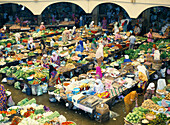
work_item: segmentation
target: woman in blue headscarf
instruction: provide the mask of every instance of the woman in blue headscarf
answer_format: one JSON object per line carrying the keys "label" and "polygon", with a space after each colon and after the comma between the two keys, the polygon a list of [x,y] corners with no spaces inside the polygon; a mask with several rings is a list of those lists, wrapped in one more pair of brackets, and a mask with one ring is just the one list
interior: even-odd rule
{"label": "woman in blue headscarf", "polygon": [[79,44],[76,48],[75,51],[78,51],[83,52],[84,48],[83,44],[83,40],[82,42],[80,39]]}

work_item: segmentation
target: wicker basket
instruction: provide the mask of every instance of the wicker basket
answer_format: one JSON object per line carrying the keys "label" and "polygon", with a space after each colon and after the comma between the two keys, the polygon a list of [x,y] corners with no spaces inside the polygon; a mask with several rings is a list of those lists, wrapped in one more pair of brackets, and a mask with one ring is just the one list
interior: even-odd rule
{"label": "wicker basket", "polygon": [[102,104],[105,106],[101,107],[100,103],[99,105],[96,106],[96,112],[101,114],[102,115],[108,112],[109,112],[109,108],[107,104]]}
{"label": "wicker basket", "polygon": [[7,80],[7,84],[9,85],[13,85],[15,81],[16,80]]}

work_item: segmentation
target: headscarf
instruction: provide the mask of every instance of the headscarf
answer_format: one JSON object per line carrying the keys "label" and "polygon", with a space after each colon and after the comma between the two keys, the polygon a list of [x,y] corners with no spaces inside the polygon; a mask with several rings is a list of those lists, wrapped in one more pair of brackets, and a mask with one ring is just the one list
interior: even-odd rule
{"label": "headscarf", "polygon": [[79,43],[79,45],[77,46],[75,51],[79,51],[83,52],[84,48],[83,43],[84,42],[80,40]]}
{"label": "headscarf", "polygon": [[100,57],[104,57],[103,52],[103,46],[100,42],[99,47],[96,52],[96,59],[99,59]]}
{"label": "headscarf", "polygon": [[153,44],[153,48],[156,50],[157,49],[156,44]]}
{"label": "headscarf", "polygon": [[157,82],[157,91],[159,89],[160,90],[164,89],[166,87],[166,83],[165,79],[159,79]]}
{"label": "headscarf", "polygon": [[[55,52],[53,52],[51,57],[53,61],[57,61],[58,57],[57,53]],[[53,56],[54,55],[56,56]]]}
{"label": "headscarf", "polygon": [[129,59],[129,56],[127,55],[125,55],[125,59]]}
{"label": "headscarf", "polygon": [[3,108],[6,108],[6,104],[7,98],[5,93],[5,89],[3,85],[1,83],[0,86],[0,111],[6,110]]}
{"label": "headscarf", "polygon": [[[94,90],[96,93],[100,93],[104,92],[104,86],[101,80],[99,79],[98,79],[94,82],[96,82],[94,86]],[[97,82],[98,84],[99,85],[96,84]]]}
{"label": "headscarf", "polygon": [[94,41],[97,39],[93,38],[92,41],[92,42],[95,46],[96,47],[97,47],[97,43]]}
{"label": "headscarf", "polygon": [[103,36],[103,40],[105,37],[107,40],[107,36]]}
{"label": "headscarf", "polygon": [[7,47],[11,47],[11,43],[7,43]]}
{"label": "headscarf", "polygon": [[[28,43],[29,44],[32,49],[34,45],[33,44],[33,39],[34,38],[30,37]],[[32,44],[31,45],[31,43],[32,43]]]}
{"label": "headscarf", "polygon": [[101,76],[99,77],[102,78],[102,74],[100,66],[97,66],[96,69],[96,75],[97,75]]}
{"label": "headscarf", "polygon": [[147,88],[147,90],[155,90],[155,85],[152,81],[152,84],[151,82]]}

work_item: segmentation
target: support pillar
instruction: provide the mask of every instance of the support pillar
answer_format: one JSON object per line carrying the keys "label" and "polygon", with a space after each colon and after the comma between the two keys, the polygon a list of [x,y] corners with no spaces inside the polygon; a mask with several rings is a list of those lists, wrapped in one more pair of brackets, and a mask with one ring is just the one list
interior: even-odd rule
{"label": "support pillar", "polygon": [[98,25],[98,19],[99,15],[98,17],[99,13],[99,6],[98,6],[93,10],[92,15],[92,20],[93,20],[95,25]]}
{"label": "support pillar", "polygon": [[147,33],[149,30],[150,24],[151,26],[150,21],[150,9],[148,9],[144,11],[142,15],[142,17],[144,20],[142,25],[143,27],[142,28],[144,29],[142,29],[144,33]]}
{"label": "support pillar", "polygon": [[40,25],[42,21],[42,15],[38,15],[38,25]]}

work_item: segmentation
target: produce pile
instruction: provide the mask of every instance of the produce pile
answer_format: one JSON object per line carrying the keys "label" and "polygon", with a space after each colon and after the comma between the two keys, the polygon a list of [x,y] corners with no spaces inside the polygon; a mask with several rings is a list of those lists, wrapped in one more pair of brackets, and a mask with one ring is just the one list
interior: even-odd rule
{"label": "produce pile", "polygon": [[170,121],[170,118],[166,118],[168,117],[164,114],[160,113],[158,114],[157,114],[155,119],[151,120],[148,125],[166,125],[166,123],[169,119]]}
{"label": "produce pile", "polygon": [[[33,69],[30,68],[25,66],[21,66],[17,65],[19,66],[11,66],[10,68],[6,66],[7,67],[1,68],[0,73],[7,73],[5,74],[9,77],[13,77],[17,79],[17,80],[24,79],[22,80],[27,80],[28,77],[33,76],[34,80],[32,82],[32,80],[28,83],[32,84],[35,83],[36,85],[36,83],[38,84],[39,83],[42,81],[40,80],[47,77],[48,80],[49,78],[49,73],[48,69],[46,69],[42,67],[36,67]],[[39,82],[37,83],[36,81],[37,81]]]}
{"label": "produce pile", "polygon": [[168,93],[165,97],[165,99],[170,101],[170,93]]}
{"label": "produce pile", "polygon": [[133,113],[129,113],[126,117],[126,120],[131,123],[139,123],[140,122],[140,118],[141,120],[144,116],[149,110],[141,107],[136,107],[133,109]]}
{"label": "produce pile", "polygon": [[166,109],[162,106],[160,106],[154,103],[151,99],[149,99],[145,100],[142,104],[142,107],[147,109],[152,110],[158,111],[159,109],[163,109],[165,113]]}
{"label": "produce pile", "polygon": [[[71,121],[67,121],[65,117],[64,116],[59,114],[57,111],[53,112],[47,107],[43,105],[40,105],[36,104],[36,100],[34,98],[30,100],[27,98],[26,98],[17,103],[17,108],[16,106],[8,108],[8,110],[6,111],[1,111],[0,118],[0,124],[4,122],[5,122],[12,125],[49,125],[53,124],[64,125],[76,125],[76,123]],[[10,120],[10,119],[12,115],[12,120]],[[20,114],[22,115],[18,115],[18,113]]]}

